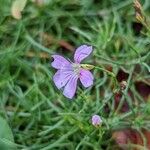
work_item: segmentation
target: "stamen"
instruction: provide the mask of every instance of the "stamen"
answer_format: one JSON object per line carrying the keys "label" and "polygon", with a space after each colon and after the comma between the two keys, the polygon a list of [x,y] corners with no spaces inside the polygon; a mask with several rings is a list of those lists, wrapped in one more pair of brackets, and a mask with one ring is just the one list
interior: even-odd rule
{"label": "stamen", "polygon": [[75,73],[79,75],[81,66],[80,64],[72,63],[72,66]]}

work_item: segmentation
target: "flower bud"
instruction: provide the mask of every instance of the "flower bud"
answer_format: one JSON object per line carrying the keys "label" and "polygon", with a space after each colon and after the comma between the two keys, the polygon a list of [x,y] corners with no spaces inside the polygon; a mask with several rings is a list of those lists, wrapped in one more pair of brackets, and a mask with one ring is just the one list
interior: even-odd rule
{"label": "flower bud", "polygon": [[98,126],[102,124],[102,120],[100,116],[98,115],[93,115],[92,118],[92,125],[94,126]]}
{"label": "flower bud", "polygon": [[122,81],[120,84],[120,88],[121,90],[125,90],[127,85],[127,82],[126,81]]}
{"label": "flower bud", "polygon": [[87,64],[81,64],[81,66],[83,69],[90,70],[94,68],[96,66]]}

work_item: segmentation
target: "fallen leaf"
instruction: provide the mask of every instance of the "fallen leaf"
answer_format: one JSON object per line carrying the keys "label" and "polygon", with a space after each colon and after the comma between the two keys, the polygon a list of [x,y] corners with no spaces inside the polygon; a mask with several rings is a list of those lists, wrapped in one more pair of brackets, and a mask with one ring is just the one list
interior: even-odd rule
{"label": "fallen leaf", "polygon": [[150,148],[150,131],[146,131],[145,129],[144,134],[147,140],[147,146],[149,150]]}
{"label": "fallen leaf", "polygon": [[[125,130],[115,131],[113,132],[112,137],[116,142],[120,148],[123,148],[121,149],[125,150],[128,148],[125,146],[130,145],[130,143],[139,145],[143,146],[143,142],[142,138],[139,133],[135,130],[129,129],[123,129]],[[134,150],[140,150],[136,148],[133,148],[135,149],[131,149]]]}
{"label": "fallen leaf", "polygon": [[45,52],[41,52],[38,54],[37,55],[34,51],[30,51],[25,54],[27,57],[32,57],[30,58],[35,57],[39,57],[45,59],[49,59],[50,58],[49,54]]}
{"label": "fallen leaf", "polygon": [[[142,142],[144,142],[141,136],[138,131],[131,129],[125,129],[118,131],[114,131],[112,134],[112,138],[115,140],[119,147],[126,150],[127,149],[123,146],[130,144],[131,143],[138,145],[143,146],[144,143]],[[148,131],[144,129],[143,128],[142,132],[145,137],[146,143],[146,145],[147,149],[145,150],[150,150],[150,131]],[[137,148],[133,148],[135,149],[131,149],[134,150],[140,150]]]}
{"label": "fallen leaf", "polygon": [[72,51],[74,51],[74,47],[68,42],[62,39],[61,40],[57,39],[51,35],[50,35],[46,33],[41,33],[40,35],[44,42],[47,42],[49,44],[57,44],[66,49]]}
{"label": "fallen leaf", "polygon": [[16,0],[12,3],[11,12],[12,16],[16,19],[21,19],[22,17],[21,13],[26,5],[27,1],[28,0]]}
{"label": "fallen leaf", "polygon": [[144,98],[145,98],[146,101],[147,99],[150,95],[150,86],[147,84],[143,82],[139,81],[140,82],[135,82],[135,87],[139,94]]}
{"label": "fallen leaf", "polygon": [[112,135],[112,137],[121,148],[123,146],[121,145],[127,144],[128,140],[128,138],[125,131],[127,130],[123,130],[121,131],[114,131]]}

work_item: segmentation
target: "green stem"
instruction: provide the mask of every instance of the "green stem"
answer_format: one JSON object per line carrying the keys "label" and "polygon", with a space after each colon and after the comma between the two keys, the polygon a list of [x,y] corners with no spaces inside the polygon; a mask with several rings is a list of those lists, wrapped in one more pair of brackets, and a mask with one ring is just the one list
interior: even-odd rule
{"label": "green stem", "polygon": [[115,76],[115,74],[103,68],[96,66],[94,67],[97,69],[103,71],[107,73],[114,78]]}
{"label": "green stem", "polygon": [[113,89],[117,89],[118,82],[114,73],[103,68],[96,66],[95,65],[95,69],[97,69],[101,71],[104,71],[105,72],[113,78],[115,86],[114,85],[115,88]]}
{"label": "green stem", "polygon": [[[123,105],[125,100],[125,96],[128,97],[128,91],[131,80],[133,71],[134,69],[134,67],[132,67],[130,71],[130,72],[127,83],[128,83],[125,90],[124,89],[124,94],[123,94],[118,106],[114,114],[115,115],[119,112]],[[130,107],[130,103],[128,101],[128,103]]]}

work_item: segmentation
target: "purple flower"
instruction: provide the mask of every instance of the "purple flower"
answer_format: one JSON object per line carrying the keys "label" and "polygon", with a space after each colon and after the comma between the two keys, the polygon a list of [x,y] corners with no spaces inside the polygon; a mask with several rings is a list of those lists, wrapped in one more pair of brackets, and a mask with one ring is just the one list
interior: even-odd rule
{"label": "purple flower", "polygon": [[[87,68],[88,65],[83,64],[80,64],[82,60],[89,56],[92,51],[92,46],[82,45],[76,49],[74,56],[74,62],[72,62],[59,55],[53,55],[51,56],[55,59],[54,60],[51,65],[58,70],[55,74],[53,78],[53,80],[55,84],[58,89],[63,89],[63,94],[68,98],[72,99],[75,94],[77,86],[77,82],[79,78],[83,86],[87,88],[93,84],[93,79],[94,79],[92,74]],[[86,65],[85,66],[85,67],[82,66]]]}
{"label": "purple flower", "polygon": [[102,122],[101,117],[98,115],[93,115],[92,118],[92,124],[95,126],[99,126]]}

